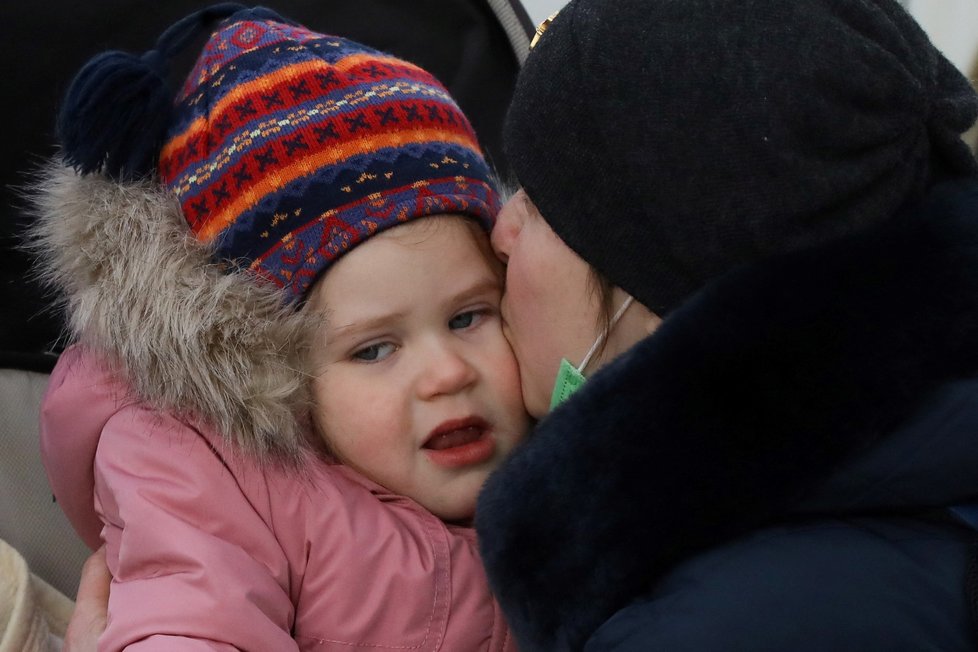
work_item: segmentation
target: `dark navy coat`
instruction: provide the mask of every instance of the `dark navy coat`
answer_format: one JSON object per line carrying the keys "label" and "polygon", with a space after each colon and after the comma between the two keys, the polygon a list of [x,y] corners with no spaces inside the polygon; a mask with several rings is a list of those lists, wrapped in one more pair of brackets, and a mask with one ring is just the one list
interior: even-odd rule
{"label": "dark navy coat", "polygon": [[572,399],[541,421],[531,438],[490,479],[478,503],[477,526],[490,581],[525,652],[564,650],[764,651],[769,650],[969,650],[978,647],[966,580],[978,534],[947,508],[978,501],[978,184],[945,183],[884,227],[735,270],[705,288],[667,318],[656,332],[597,374]]}

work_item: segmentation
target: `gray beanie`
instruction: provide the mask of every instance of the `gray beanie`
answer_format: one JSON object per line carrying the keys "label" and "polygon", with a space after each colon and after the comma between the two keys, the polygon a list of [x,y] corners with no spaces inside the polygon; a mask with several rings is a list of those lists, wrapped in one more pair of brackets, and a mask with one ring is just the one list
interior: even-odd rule
{"label": "gray beanie", "polygon": [[813,245],[881,223],[942,178],[977,175],[978,165],[959,135],[976,120],[978,98],[966,79],[946,60],[896,0],[573,0],[561,11],[532,50],[521,73],[507,119],[504,143],[519,180],[557,234],[585,260],[652,310],[665,315],[710,280],[740,264]]}

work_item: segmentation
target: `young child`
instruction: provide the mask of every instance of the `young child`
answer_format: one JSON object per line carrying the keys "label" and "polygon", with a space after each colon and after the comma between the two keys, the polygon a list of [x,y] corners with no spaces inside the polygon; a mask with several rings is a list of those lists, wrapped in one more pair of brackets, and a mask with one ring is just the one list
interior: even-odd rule
{"label": "young child", "polygon": [[[64,353],[50,382],[42,413],[42,450],[54,493],[80,534],[94,549],[103,541],[113,580],[101,649],[515,650],[485,579],[470,524],[479,487],[527,429],[515,361],[501,331],[499,269],[486,239],[499,201],[471,127],[442,86],[422,69],[348,40],[314,33],[263,10],[222,5],[188,17],[162,35],[155,50],[139,58],[112,52],[89,61],[69,90],[60,121],[65,164],[54,165],[39,188],[37,240],[49,279],[66,293],[75,344]],[[174,103],[162,89],[163,67],[198,31],[223,17]]]}

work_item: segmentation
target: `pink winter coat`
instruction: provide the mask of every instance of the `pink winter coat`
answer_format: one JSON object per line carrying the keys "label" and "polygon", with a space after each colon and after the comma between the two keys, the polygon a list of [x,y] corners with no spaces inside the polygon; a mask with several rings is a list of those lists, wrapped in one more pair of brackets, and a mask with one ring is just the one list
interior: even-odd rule
{"label": "pink winter coat", "polygon": [[256,463],[246,456],[230,454],[221,438],[134,400],[126,387],[82,347],[72,347],[60,358],[42,408],[42,452],[55,497],[90,547],[106,542],[108,565],[113,575],[108,626],[99,644],[103,650],[371,650],[445,650],[449,652],[515,650],[498,606],[490,595],[471,529],[446,525],[411,500],[394,495],[343,466],[313,461],[298,471]]}

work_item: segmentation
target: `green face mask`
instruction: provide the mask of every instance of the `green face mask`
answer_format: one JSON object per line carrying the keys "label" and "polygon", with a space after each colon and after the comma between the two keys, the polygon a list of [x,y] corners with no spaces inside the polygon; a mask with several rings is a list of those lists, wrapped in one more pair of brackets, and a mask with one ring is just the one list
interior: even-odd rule
{"label": "green face mask", "polygon": [[575,368],[565,357],[561,360],[551,398],[549,407],[551,411],[565,401],[581,387],[586,381],[583,371],[587,366],[594,354],[603,343],[634,299],[630,295],[611,319],[608,327],[597,338],[585,356],[580,366]]}
{"label": "green face mask", "polygon": [[585,383],[586,379],[582,373],[569,362],[566,358],[562,358],[560,364],[554,388],[551,397],[549,409],[552,410],[562,403],[580,388]]}

